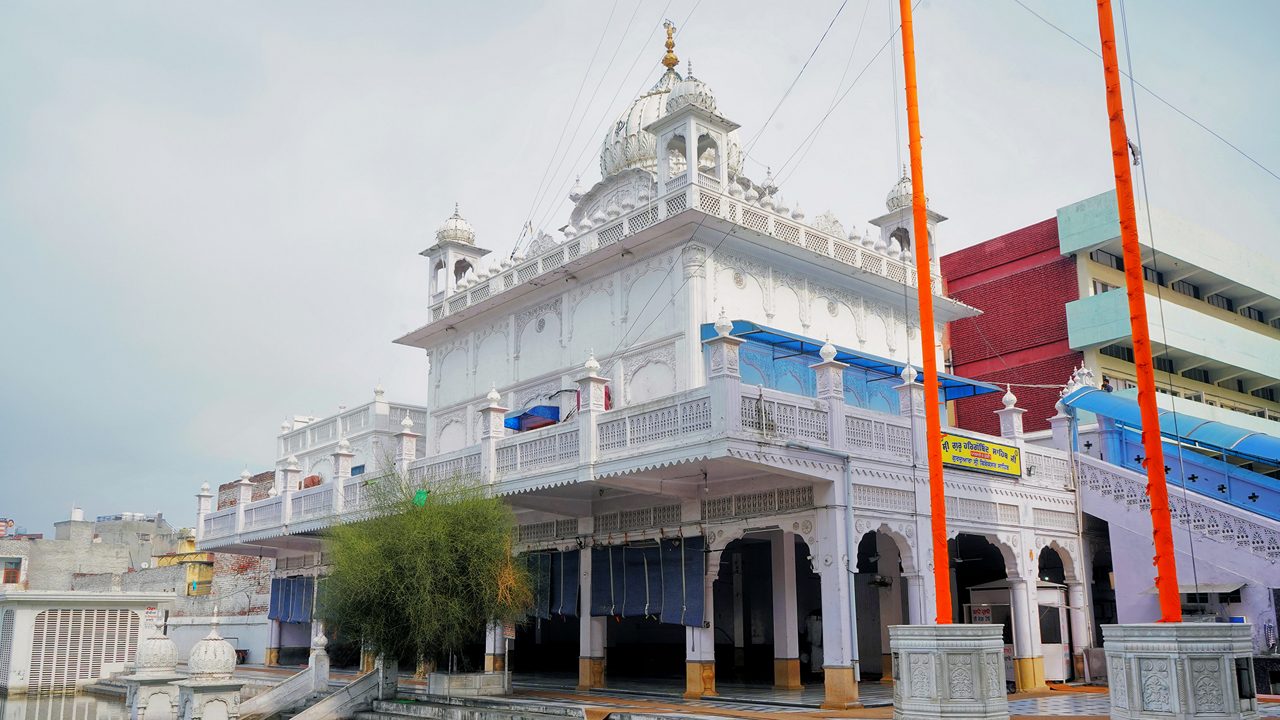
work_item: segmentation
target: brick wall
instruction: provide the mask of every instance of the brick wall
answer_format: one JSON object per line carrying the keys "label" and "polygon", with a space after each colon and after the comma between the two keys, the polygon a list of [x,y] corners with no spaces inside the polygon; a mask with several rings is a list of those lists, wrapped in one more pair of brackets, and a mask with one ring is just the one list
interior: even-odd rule
{"label": "brick wall", "polygon": [[[983,311],[983,315],[952,322],[948,333],[953,371],[960,376],[997,383],[1023,383],[1061,386],[1083,357],[1068,346],[1065,304],[1079,298],[1075,259],[1059,254],[1056,219],[1050,219],[942,257],[941,266],[950,296]],[[1001,407],[999,393],[956,402],[958,426],[998,435],[999,423],[993,412]],[[1024,410],[1024,428],[1029,431],[1046,429],[1059,394],[1056,388],[1013,388]]]}

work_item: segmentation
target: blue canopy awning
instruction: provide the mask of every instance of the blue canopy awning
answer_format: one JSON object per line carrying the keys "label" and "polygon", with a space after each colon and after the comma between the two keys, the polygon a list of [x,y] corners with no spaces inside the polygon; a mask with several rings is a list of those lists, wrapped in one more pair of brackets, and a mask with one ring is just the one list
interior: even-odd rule
{"label": "blue canopy awning", "polygon": [[[1280,437],[1164,409],[1159,409],[1160,432],[1163,436],[1189,444],[1203,447],[1274,465],[1280,465]],[[1140,432],[1142,425],[1139,407],[1136,400],[1092,387],[1081,387],[1063,397],[1062,402],[1069,407],[1079,408],[1114,420],[1118,426]]]}
{"label": "blue canopy awning", "polygon": [[557,423],[560,419],[560,411],[558,407],[546,405],[536,405],[525,409],[509,412],[504,417],[504,427],[521,432]]}
{"label": "blue canopy awning", "polygon": [[[816,362],[821,361],[818,353],[824,342],[792,333],[763,326],[750,321],[734,320],[731,336],[761,343],[786,351],[788,357],[798,355],[812,356]],[[835,360],[856,367],[888,376],[898,376],[906,366],[905,362],[887,359],[835,345],[837,352]],[[939,372],[939,385],[945,399],[952,400],[997,392],[1001,389],[995,385]],[[714,325],[706,322],[701,329],[702,340],[709,340],[717,335]]]}

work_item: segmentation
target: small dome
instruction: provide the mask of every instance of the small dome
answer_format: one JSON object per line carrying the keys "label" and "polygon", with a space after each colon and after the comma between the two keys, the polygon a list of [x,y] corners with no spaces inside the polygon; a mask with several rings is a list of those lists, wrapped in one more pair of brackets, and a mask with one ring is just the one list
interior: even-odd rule
{"label": "small dome", "polygon": [[1006,392],[1002,397],[1002,404],[1007,409],[1011,409],[1015,407],[1017,402],[1017,397],[1011,392],[1011,387],[1007,385],[1006,388]]}
{"label": "small dome", "polygon": [[189,675],[194,680],[213,680],[230,679],[236,667],[236,654],[233,646],[219,635],[215,626],[207,636],[193,646],[187,662]]}
{"label": "small dome", "polygon": [[[906,166],[904,166],[902,176],[893,187],[889,193],[886,200],[886,207],[890,212],[911,207],[913,199],[912,181],[908,173]],[[927,206],[928,200],[927,195],[925,199]]]}
{"label": "small dome", "polygon": [[135,658],[135,673],[141,675],[151,675],[172,674],[177,664],[177,645],[157,628],[139,644]]}
{"label": "small dome", "polygon": [[828,339],[822,346],[819,351],[819,355],[824,362],[829,362],[833,361],[837,354],[836,348],[832,345]]}
{"label": "small dome", "polygon": [[452,241],[475,245],[476,235],[474,228],[460,215],[458,205],[455,203],[455,209],[452,215],[441,225],[436,234],[437,242]]}
{"label": "small dome", "polygon": [[690,62],[686,77],[672,87],[665,104],[666,113],[671,113],[688,105],[693,105],[712,113],[716,112],[715,98],[711,90],[705,83],[693,76]]}

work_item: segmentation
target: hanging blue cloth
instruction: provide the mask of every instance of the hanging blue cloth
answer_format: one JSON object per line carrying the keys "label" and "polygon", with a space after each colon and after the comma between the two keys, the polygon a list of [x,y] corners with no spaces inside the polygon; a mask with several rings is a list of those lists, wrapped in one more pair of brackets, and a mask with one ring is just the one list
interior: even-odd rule
{"label": "hanging blue cloth", "polygon": [[705,538],[700,536],[664,540],[660,541],[663,602],[661,612],[661,622],[692,627],[702,627],[704,620],[705,607],[704,580],[706,573]]}
{"label": "hanging blue cloth", "polygon": [[549,619],[551,615],[552,566],[551,553],[543,552],[533,552],[525,555],[526,566],[529,573],[533,595],[533,607],[530,614],[541,619]]}
{"label": "hanging blue cloth", "polygon": [[621,614],[624,617],[640,617],[660,615],[663,603],[662,576],[662,560],[660,550],[656,544],[652,546],[627,546],[623,547],[625,588],[625,599]]}
{"label": "hanging blue cloth", "polygon": [[576,618],[580,579],[580,550],[572,550],[551,554],[551,614]]}
{"label": "hanging blue cloth", "polygon": [[618,546],[592,547],[592,561],[591,616],[617,616],[622,612],[626,590],[623,546]]}

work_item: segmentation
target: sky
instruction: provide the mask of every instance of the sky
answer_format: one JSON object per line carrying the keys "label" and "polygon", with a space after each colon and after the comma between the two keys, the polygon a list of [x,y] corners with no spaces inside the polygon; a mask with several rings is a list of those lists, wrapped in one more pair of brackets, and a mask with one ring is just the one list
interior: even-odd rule
{"label": "sky", "polygon": [[[0,516],[45,533],[77,504],[88,514],[161,511],[179,526],[193,523],[197,488],[273,467],[278,424],[293,414],[324,415],[371,400],[380,382],[392,401],[424,403],[428,389],[425,356],[390,340],[426,322],[428,267],[419,255],[457,202],[485,245],[505,257],[527,219],[552,232],[567,221],[574,176],[587,188],[598,179],[598,147],[608,124],[659,76],[663,17],[679,25],[676,51],[715,92],[721,113],[741,124],[749,177],[775,171],[784,197],[813,217],[825,210],[860,228],[878,214],[906,156],[902,91],[894,92],[893,0],[792,3],[716,0],[553,2],[81,2],[8,0],[0,5],[0,252]],[[1057,208],[1113,187],[1101,61],[1011,0],[920,0],[915,12],[926,186],[932,208],[951,218],[937,232],[943,253],[1052,217]],[[1264,0],[1217,3],[1130,0],[1126,9],[1133,73],[1144,85],[1280,174],[1280,97],[1268,87],[1280,68],[1280,5]],[[1271,252],[1280,218],[1280,181],[1146,93],[1126,98],[1131,137],[1140,129],[1151,200],[1258,252]],[[1028,6],[1096,50],[1095,3],[1023,0]],[[829,33],[797,81],[798,73],[834,16]],[[817,128],[811,153],[801,144]]]}

